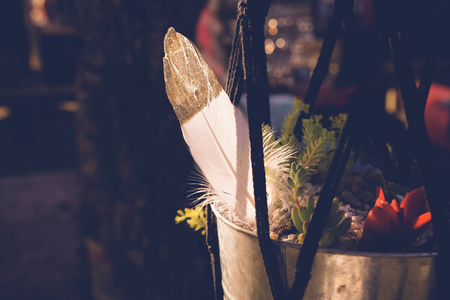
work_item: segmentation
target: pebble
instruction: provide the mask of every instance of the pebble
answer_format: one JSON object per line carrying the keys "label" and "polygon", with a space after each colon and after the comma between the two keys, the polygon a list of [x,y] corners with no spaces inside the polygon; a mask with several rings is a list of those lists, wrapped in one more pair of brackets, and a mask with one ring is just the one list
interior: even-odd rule
{"label": "pebble", "polygon": [[295,241],[297,237],[297,234],[290,234],[286,236],[283,236],[285,237],[281,239],[284,241],[296,242]]}
{"label": "pebble", "polygon": [[[346,217],[351,218],[351,224],[349,229],[346,234],[342,235],[339,239],[343,240],[352,239],[358,241],[362,239],[363,235],[363,229],[364,221],[372,207],[371,205],[365,204],[358,208],[354,208],[349,204],[343,204],[342,201],[339,205],[338,210],[344,212]],[[270,227],[271,231],[290,221],[290,210],[280,208],[275,210],[272,215],[272,221]],[[419,246],[425,243],[433,234],[432,228],[429,228],[419,236],[415,242],[411,244],[412,247]],[[297,241],[298,233],[296,234],[291,234],[279,237],[281,240],[291,242]],[[312,194],[320,192],[321,187],[307,186],[307,191],[303,196],[306,194]],[[317,201],[318,195],[313,198]]]}
{"label": "pebble", "polygon": [[370,206],[366,204],[359,209],[355,209],[353,208],[348,204],[342,205],[341,203],[339,209],[345,212],[346,217],[351,217],[352,221],[350,228],[348,232],[345,236],[348,238],[354,239],[358,241],[362,238],[362,233],[363,225],[365,218],[370,210]]}

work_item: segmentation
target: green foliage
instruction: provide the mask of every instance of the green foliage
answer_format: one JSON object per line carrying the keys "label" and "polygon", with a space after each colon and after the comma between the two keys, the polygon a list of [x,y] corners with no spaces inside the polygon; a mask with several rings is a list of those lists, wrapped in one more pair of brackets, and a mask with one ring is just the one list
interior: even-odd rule
{"label": "green foliage", "polygon": [[323,163],[328,163],[328,153],[335,149],[337,141],[336,135],[334,131],[325,129],[320,122],[322,116],[314,116],[303,121],[303,138],[304,146],[300,154],[299,161],[302,165],[309,168],[312,175],[317,173],[319,165]]}
{"label": "green foliage", "polygon": [[347,120],[348,116],[347,114],[339,113],[338,116],[332,116],[329,118],[331,122],[331,124],[330,128],[336,131],[336,133],[340,134],[342,131],[344,127]]}
{"label": "green foliage", "polygon": [[205,209],[199,206],[196,207],[192,209],[188,208],[183,209],[185,210],[184,211],[180,210],[177,211],[178,215],[175,218],[175,223],[177,224],[181,222],[186,221],[188,225],[196,231],[203,230],[201,231],[202,235],[205,235],[206,231],[206,213]]}
{"label": "green foliage", "polygon": [[[348,246],[341,244],[338,240],[339,237],[347,232],[351,225],[351,218],[346,218],[344,212],[339,210],[339,199],[334,197],[332,207],[319,243],[319,246],[326,247],[333,245],[339,245],[340,248]],[[291,212],[291,218],[293,223],[299,234],[297,241],[298,243],[303,244],[304,239],[306,234],[315,209],[314,197],[309,197],[308,200],[304,199],[294,207]]]}
{"label": "green foliage", "polygon": [[288,114],[282,126],[282,135],[280,139],[281,144],[288,145],[293,145],[298,149],[298,156],[296,160],[291,163],[290,177],[288,179],[288,185],[294,190],[294,198],[288,200],[294,203],[302,195],[304,188],[304,184],[310,181],[311,177],[321,171],[326,172],[337,144],[338,138],[344,126],[347,119],[347,114],[340,114],[334,117],[330,117],[331,124],[330,129],[325,128],[321,123],[322,115],[314,115],[309,118],[302,120],[302,133],[303,139],[301,144],[293,133],[298,118],[302,112],[309,113],[309,105],[294,97],[294,103],[292,112]]}
{"label": "green foliage", "polygon": [[[296,162],[292,162],[290,172],[290,176],[287,180],[289,187],[293,188],[295,200],[296,199],[302,196],[304,184],[310,181],[310,172],[308,167],[304,167],[304,166]],[[295,203],[294,199],[291,199],[291,201],[294,200],[293,202]]]}
{"label": "green foliage", "polygon": [[295,145],[300,149],[300,144],[298,140],[294,135],[294,129],[297,122],[298,118],[302,112],[309,113],[310,106],[303,101],[294,97],[293,102],[293,108],[292,112],[289,112],[287,116],[286,116],[282,125],[280,141],[282,145]]}
{"label": "green foliage", "polygon": [[287,116],[285,118],[281,131],[282,135],[289,135],[293,134],[294,129],[298,118],[301,112],[309,113],[309,105],[305,103],[301,100],[294,97],[293,102],[293,108],[292,112],[289,112]]}

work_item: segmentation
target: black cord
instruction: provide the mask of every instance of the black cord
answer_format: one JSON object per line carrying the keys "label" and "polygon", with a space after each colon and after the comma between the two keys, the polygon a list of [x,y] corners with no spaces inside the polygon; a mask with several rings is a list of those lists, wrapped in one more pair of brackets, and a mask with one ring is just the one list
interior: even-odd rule
{"label": "black cord", "polygon": [[[261,125],[270,121],[266,66],[263,41],[263,31],[264,20],[270,1],[243,0],[239,4],[239,8],[227,82],[227,92],[234,104],[239,102],[244,83],[247,93],[247,97],[251,151],[257,221],[258,239],[274,299],[283,298],[283,293],[278,263],[273,245],[270,240],[269,232]],[[423,143],[419,152],[419,159],[428,196],[432,199],[438,199],[440,195],[433,179],[433,172],[430,161],[429,143],[423,119],[423,108],[431,83],[433,70],[436,63],[434,54],[427,60],[421,81],[420,94],[415,85],[410,63],[403,47],[402,36],[398,34],[391,37],[394,59],[401,88],[405,101],[405,106],[411,132],[415,133]],[[331,199],[335,193],[351,148],[351,129],[356,122],[352,111],[344,130],[322,190],[319,201],[298,260],[296,274],[290,295],[292,299],[298,299],[303,296],[307,286],[319,239],[331,205]],[[313,73],[304,101],[313,106],[323,81],[327,73],[329,62],[343,22],[347,30],[354,31],[356,27],[354,21],[353,0],[336,0],[336,5],[332,20],[325,39],[317,65]],[[450,269],[448,256],[441,253],[450,253],[450,245],[447,241],[450,234],[445,219],[443,201],[430,201],[436,235],[440,242],[441,259],[444,263],[446,273]],[[396,25],[394,20],[377,25],[385,36]],[[298,123],[294,132],[299,136],[301,132],[301,122]],[[374,7],[379,13],[381,5]],[[437,267],[442,273],[444,268]],[[370,86],[364,83],[366,90]]]}
{"label": "black cord", "polygon": [[249,125],[249,132],[251,147],[251,155],[255,202],[257,233],[261,252],[272,293],[273,299],[283,299],[283,293],[278,260],[275,252],[275,248],[270,239],[267,205],[264,160],[262,144],[262,124],[270,124],[270,110],[267,79],[266,60],[264,49],[264,20],[271,1],[242,0],[238,6],[238,14],[229,67],[226,90],[232,102],[237,105],[240,100],[244,83],[247,94],[247,102]]}
{"label": "black cord", "polygon": [[[444,186],[440,185],[439,171],[436,167],[433,161],[433,151],[428,136],[424,120],[424,111],[426,103],[426,98],[421,99],[420,94],[423,98],[428,95],[432,80],[433,70],[428,70],[422,73],[421,83],[422,83],[421,93],[418,92],[415,82],[413,70],[411,66],[411,61],[404,46],[404,42],[402,33],[398,32],[390,36],[391,43],[394,62],[405,108],[406,117],[409,125],[408,132],[416,141],[418,161],[424,184],[432,217],[433,228],[438,246],[438,256],[436,260],[436,267],[438,294],[440,299],[448,299],[448,288],[446,282],[450,276],[450,227],[446,205],[445,193],[443,191]],[[434,65],[432,61],[425,64],[428,65]],[[437,59],[431,57],[431,61]]]}
{"label": "black cord", "polygon": [[223,299],[223,290],[221,282],[222,281],[220,261],[219,245],[217,229],[217,221],[215,216],[211,209],[211,205],[207,205],[206,210],[207,221],[206,232],[206,242],[208,250],[210,254],[211,264],[212,269],[214,290],[215,296],[215,300]]}
{"label": "black cord", "polygon": [[341,137],[326,178],[315,210],[297,261],[296,270],[294,280],[290,294],[290,299],[303,299],[311,274],[311,271],[320,238],[325,227],[325,223],[328,218],[332,203],[333,196],[335,194],[347,162],[351,148],[351,129],[354,123],[353,114],[350,114],[342,133]]}
{"label": "black cord", "polygon": [[[293,284],[290,293],[290,299],[302,299],[308,284],[315,255],[317,251],[320,238],[331,207],[332,199],[335,193],[350,153],[351,146],[350,139],[350,129],[354,124],[353,112],[349,117],[345,126],[324,184],[312,219],[297,261],[296,270]],[[316,67],[313,72],[309,86],[305,98],[305,102],[313,106],[316,99],[322,83],[328,71],[328,67],[331,56],[339,34],[342,28],[343,21],[349,31],[350,36],[354,33],[356,26],[354,23],[353,4],[353,0],[336,0],[333,14],[333,18],[327,32]],[[301,139],[301,122],[297,122],[295,130],[296,135]]]}
{"label": "black cord", "polygon": [[265,176],[263,148],[262,145],[262,125],[269,122],[268,117],[270,118],[269,105],[268,90],[263,88],[262,84],[267,81],[266,62],[265,53],[257,50],[259,48],[264,50],[264,34],[263,32],[264,20],[267,10],[251,10],[255,8],[256,0],[246,2],[242,1],[239,5],[240,29],[240,43],[242,50],[243,77],[247,94],[247,110],[249,122],[249,132],[251,147],[251,157],[256,216],[256,220],[258,239],[263,260],[269,281],[273,299],[283,299],[283,293],[282,284],[279,269],[279,262],[275,252],[276,250],[270,239]]}
{"label": "black cord", "polygon": [[[344,22],[346,29],[354,30],[356,26],[355,23],[353,11],[353,0],[336,0],[331,22],[330,23],[323,43],[318,61],[311,77],[305,97],[304,102],[310,105],[312,111],[321,86],[327,74],[331,57],[339,35],[342,29],[342,23]],[[294,134],[301,140],[302,136],[302,122],[298,121],[294,130]],[[299,116],[298,120],[308,117],[303,113]]]}
{"label": "black cord", "polygon": [[242,19],[239,13],[236,22],[236,27],[234,35],[233,42],[231,50],[231,56],[230,56],[228,73],[226,87],[226,92],[230,99],[233,104],[238,105],[242,94],[243,80],[242,52],[241,41],[240,43],[241,35],[241,23]]}

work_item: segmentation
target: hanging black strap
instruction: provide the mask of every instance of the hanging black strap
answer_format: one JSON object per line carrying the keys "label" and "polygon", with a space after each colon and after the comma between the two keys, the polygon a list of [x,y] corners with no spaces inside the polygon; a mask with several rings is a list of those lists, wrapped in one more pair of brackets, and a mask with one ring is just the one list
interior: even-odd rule
{"label": "hanging black strap", "polygon": [[271,242],[269,232],[264,161],[262,142],[262,124],[270,124],[270,112],[266,63],[264,48],[264,23],[271,1],[242,0],[238,6],[238,15],[230,62],[227,85],[227,92],[234,104],[238,104],[244,84],[247,94],[247,107],[249,123],[249,131],[251,146],[251,155],[255,202],[256,218],[259,245],[274,299],[283,299],[283,293],[278,261],[274,246]]}
{"label": "hanging black strap", "polygon": [[289,299],[295,300],[302,299],[306,290],[311,274],[311,270],[318,247],[318,244],[325,226],[331,207],[333,197],[336,192],[346,164],[348,160],[351,148],[351,132],[354,122],[353,114],[350,114],[342,133],[341,137],[332,162],[320,194],[319,200],[316,207],[303,244],[297,262],[295,275]]}
{"label": "hanging black strap", "polygon": [[236,24],[236,33],[234,39],[228,79],[227,90],[234,103],[238,103],[243,81],[247,94],[247,107],[249,123],[249,131],[251,146],[251,155],[257,231],[260,248],[266,271],[269,281],[273,299],[283,299],[283,292],[279,268],[279,263],[274,246],[270,240],[267,204],[265,174],[262,141],[262,124],[270,124],[270,112],[267,81],[266,60],[264,49],[264,24],[270,3],[270,1],[242,0],[238,6],[238,18]]}
{"label": "hanging black strap", "polygon": [[[424,109],[425,103],[420,98],[419,93],[415,84],[414,75],[410,62],[404,47],[403,36],[400,32],[391,37],[393,57],[395,66],[409,126],[408,131],[410,137],[415,139],[418,161],[432,216],[433,229],[438,245],[438,254],[436,268],[439,293],[441,299],[449,299],[443,296],[448,288],[445,282],[450,276],[450,229],[446,204],[445,194],[440,190],[444,187],[438,185],[440,181],[437,177],[439,173],[434,164],[433,159],[433,153],[424,122]],[[431,84],[427,88],[422,88],[422,96],[428,94]],[[421,81],[424,80],[431,83],[431,78],[422,78]]]}
{"label": "hanging black strap", "polygon": [[[298,258],[294,280],[289,296],[290,299],[302,299],[308,284],[314,259],[318,248],[318,244],[331,208],[332,200],[338,186],[351,150],[351,129],[354,125],[355,120],[354,113],[351,112],[343,131],[320,195],[316,208]],[[341,31],[343,21],[351,36],[355,28],[353,10],[353,0],[336,0],[332,20],[325,38],[318,61],[313,73],[305,98],[305,102],[313,106],[316,99],[322,83],[328,71],[328,67],[331,56],[339,34]],[[296,135],[301,138],[301,122],[297,122],[296,127]]]}
{"label": "hanging black strap", "polygon": [[240,10],[238,10],[238,16],[236,21],[236,25],[231,52],[231,57],[230,55],[228,74],[226,86],[226,91],[232,103],[238,106],[242,94],[243,84],[243,74],[242,57],[241,34],[241,25],[242,19],[240,16]]}
{"label": "hanging black strap", "polygon": [[[266,59],[264,48],[264,27],[265,17],[269,8],[270,0],[259,1],[251,0],[242,0],[238,5],[238,12],[234,37],[229,65],[226,91],[232,102],[238,106],[241,97],[244,83],[246,81],[245,85],[248,93],[247,83],[250,78],[259,88],[254,91],[258,98],[262,119],[262,123],[270,125],[270,109],[268,87]],[[254,61],[254,66],[245,65],[245,60],[249,61],[250,55]],[[243,52],[247,55],[247,59],[243,56]]]}
{"label": "hanging black strap", "polygon": [[[309,83],[307,91],[305,95],[304,102],[310,105],[312,109],[316,100],[321,86],[327,74],[331,57],[339,35],[342,30],[342,23],[344,22],[346,28],[351,31],[355,28],[353,8],[354,0],[335,0],[335,8],[323,43],[318,61],[315,67]],[[294,133],[301,141],[302,131],[302,122],[298,121],[294,129]],[[303,113],[298,119],[299,121],[307,115]]]}
{"label": "hanging black strap", "polygon": [[[278,261],[274,246],[271,242],[269,232],[264,161],[262,142],[262,124],[270,124],[270,112],[266,60],[264,49],[264,23],[270,4],[270,0],[242,0],[238,5],[238,13],[229,66],[226,91],[232,102],[238,106],[241,97],[244,85],[247,93],[247,102],[249,125],[249,132],[251,147],[251,157],[254,188],[256,218],[258,239],[273,298],[278,299],[284,299]],[[220,270],[217,263],[218,255],[211,254],[216,288],[216,299],[220,297],[217,286],[219,282]]]}
{"label": "hanging black strap", "polygon": [[215,300],[219,300],[223,299],[223,290],[221,282],[222,280],[221,272],[219,246],[217,228],[217,221],[215,216],[211,209],[211,205],[207,205],[206,212],[207,219],[206,236],[206,242],[211,261],[215,299]]}
{"label": "hanging black strap", "polygon": [[[265,15],[269,6],[269,1],[240,1],[238,8],[238,15],[227,84],[227,93],[235,104],[239,102],[244,84],[247,91],[250,136],[252,148],[251,152],[255,195],[258,237],[265,266],[274,299],[281,299],[283,295],[275,251],[269,237],[269,232],[262,146],[261,124],[270,122],[266,67],[265,62],[263,28]],[[303,245],[297,264],[296,274],[290,295],[291,299],[302,299],[307,286],[319,239],[331,205],[331,199],[335,193],[351,148],[351,129],[355,123],[355,113],[350,112],[349,119],[343,131],[341,138],[320,196],[318,204]],[[332,21],[323,45],[320,56],[309,85],[305,100],[308,104],[313,105],[318,94],[321,85],[327,73],[330,58],[343,22],[347,29],[354,30],[353,0],[336,0],[335,8]],[[405,66],[410,66],[409,62],[404,60],[406,56],[402,48],[401,35],[397,38],[392,36],[394,55],[398,74],[401,79],[402,92],[410,98],[419,98],[414,84],[414,94],[412,86],[413,78],[406,73],[412,74]],[[420,93],[422,99],[426,99],[431,81],[430,75],[423,75]],[[408,118],[423,120],[423,113],[416,104],[414,109],[407,109]],[[427,145],[426,131],[420,122],[415,123],[412,130],[423,137],[425,132],[424,145]],[[433,222],[439,221],[439,202],[433,201],[434,205],[431,209],[433,214]],[[433,183],[427,182],[425,186],[430,197],[435,199]],[[428,61],[429,67],[425,69],[424,74],[432,74],[433,61]],[[449,254],[448,245],[440,242],[441,252],[445,249]],[[297,124],[296,133],[301,132],[301,124]],[[423,170],[424,178],[431,171]],[[440,236],[449,232],[435,233]],[[439,228],[447,228],[440,223]],[[422,155],[422,167],[425,160]]]}
{"label": "hanging black strap", "polygon": [[[243,84],[242,48],[240,40],[241,38],[241,25],[242,19],[238,10],[238,14],[231,52],[226,87],[226,91],[232,103],[238,105],[242,94]],[[217,225],[217,221],[211,209],[210,205],[207,206],[207,226],[206,241],[211,260],[215,296],[215,300],[223,299],[223,292],[220,259]]]}
{"label": "hanging black strap", "polygon": [[[390,38],[393,57],[400,88],[401,91],[408,123],[409,124],[408,131],[410,137],[414,138],[417,152],[418,161],[432,216],[433,230],[438,246],[438,256],[436,260],[436,269],[438,293],[439,299],[448,299],[449,295],[449,290],[447,284],[450,273],[450,222],[446,196],[442,182],[439,177],[440,173],[433,160],[433,149],[429,140],[424,120],[424,112],[428,95],[432,80],[433,72],[437,57],[436,52],[434,49],[438,47],[439,36],[434,33],[434,40],[429,43],[429,50],[420,82],[419,91],[417,90],[413,70],[411,66],[411,60],[407,52],[404,41],[404,35],[399,31],[391,33]],[[439,24],[440,9],[444,6],[442,0],[435,21],[435,26]],[[433,27],[432,32],[439,32],[439,28]]]}
{"label": "hanging black strap", "polygon": [[420,79],[419,92],[419,97],[424,109],[426,104],[433,77],[434,70],[436,66],[437,62],[437,50],[442,45],[438,42],[442,40],[442,29],[443,11],[447,10],[447,15],[449,10],[448,0],[444,6],[444,0],[440,0],[438,5],[433,23],[430,29],[430,33],[427,37],[428,39],[426,44],[428,44],[426,58],[424,66],[421,75]]}

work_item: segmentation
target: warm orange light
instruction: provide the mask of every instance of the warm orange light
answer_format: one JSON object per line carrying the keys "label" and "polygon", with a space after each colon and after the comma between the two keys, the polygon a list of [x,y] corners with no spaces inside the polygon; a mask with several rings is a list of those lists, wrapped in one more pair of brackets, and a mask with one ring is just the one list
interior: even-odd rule
{"label": "warm orange light", "polygon": [[397,111],[398,110],[397,105],[397,90],[393,88],[391,88],[386,91],[385,102],[385,109],[388,114],[395,114]]}
{"label": "warm orange light", "polygon": [[278,23],[279,22],[275,19],[271,19],[268,21],[268,25],[270,28],[274,28],[277,27]]}
{"label": "warm orange light", "polygon": [[5,120],[9,116],[11,111],[10,110],[7,106],[0,106],[0,121]]}
{"label": "warm orange light", "polygon": [[278,33],[278,29],[275,27],[270,27],[268,30],[269,34],[273,36],[277,34]]}
{"label": "warm orange light", "polygon": [[284,48],[286,45],[286,41],[282,38],[278,38],[276,41],[276,46],[279,48]]}
{"label": "warm orange light", "polygon": [[275,49],[275,45],[273,43],[269,43],[265,45],[265,53],[269,55],[272,54]]}
{"label": "warm orange light", "polygon": [[45,4],[46,0],[32,0],[31,2],[31,6],[30,17],[35,26],[41,27],[45,27],[49,22],[48,16],[45,8]]}

